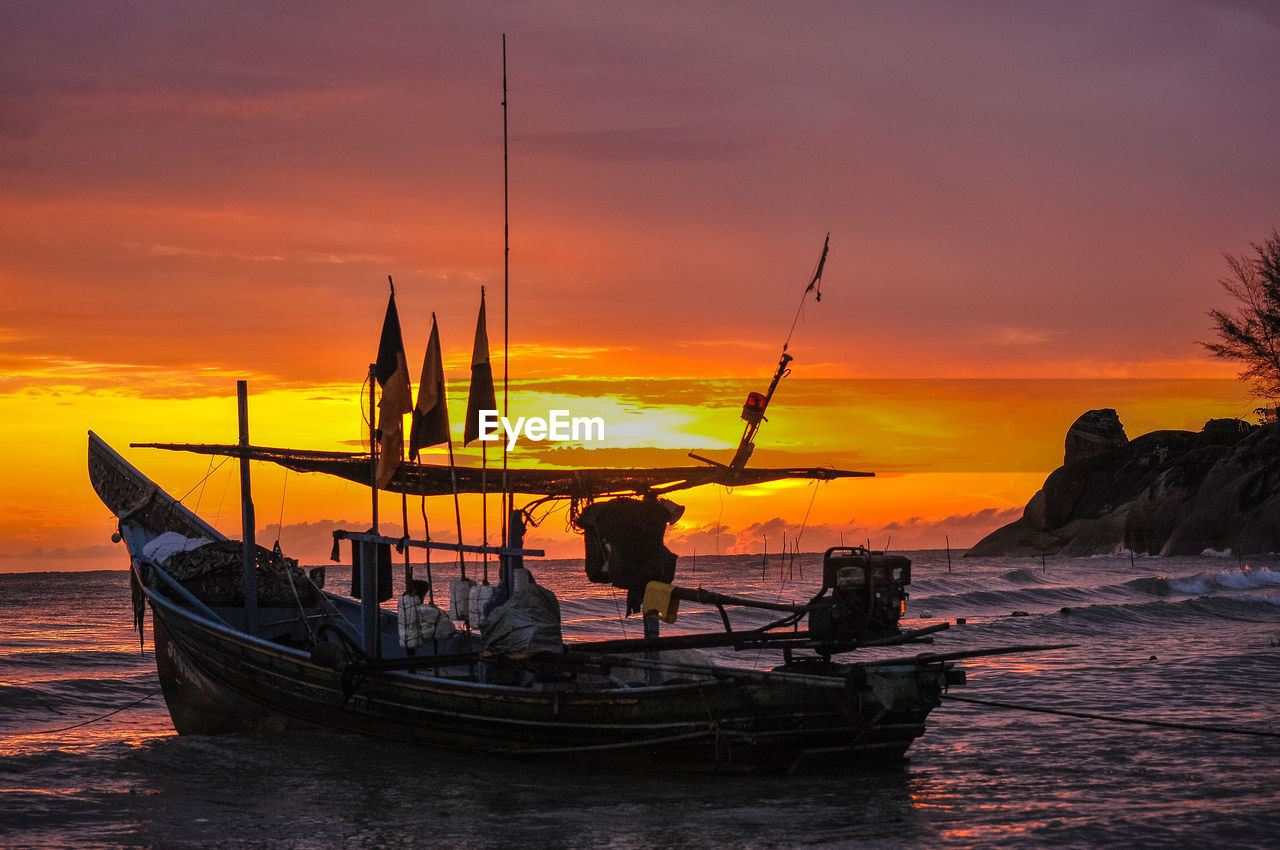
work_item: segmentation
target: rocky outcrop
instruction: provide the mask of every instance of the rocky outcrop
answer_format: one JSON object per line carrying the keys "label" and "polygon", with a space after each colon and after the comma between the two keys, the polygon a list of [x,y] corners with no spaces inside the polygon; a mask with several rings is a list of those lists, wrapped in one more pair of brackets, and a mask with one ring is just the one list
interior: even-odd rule
{"label": "rocky outcrop", "polygon": [[1164,555],[1196,555],[1207,549],[1232,551],[1239,554],[1280,551],[1280,425],[1251,426],[1237,419],[1209,420],[1201,431],[1157,431],[1129,440],[1114,409],[1088,411],[1068,430],[1064,464],[1051,473],[1018,520],[991,533],[968,551],[967,556],[1064,554],[1083,555],[1130,552]]}
{"label": "rocky outcrop", "polygon": [[1064,466],[1095,455],[1103,454],[1112,449],[1125,447],[1129,441],[1115,409],[1101,409],[1088,411],[1080,416],[1067,432],[1065,443]]}

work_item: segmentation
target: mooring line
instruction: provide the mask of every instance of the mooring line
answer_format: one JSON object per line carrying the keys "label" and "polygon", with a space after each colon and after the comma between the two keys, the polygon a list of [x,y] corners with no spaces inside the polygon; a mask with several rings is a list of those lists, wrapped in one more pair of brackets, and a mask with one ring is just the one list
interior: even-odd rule
{"label": "mooring line", "polygon": [[1123,717],[1086,712],[1038,707],[944,694],[944,699],[987,706],[1054,715],[1121,723],[1192,731],[1280,738],[1280,732],[1203,725],[1175,722]]}
{"label": "mooring line", "polygon": [[97,722],[123,711],[138,705],[152,698],[161,693],[161,689],[157,688],[146,695],[132,702],[97,717],[64,727],[52,729],[23,732],[6,733],[10,737],[19,737],[54,734],[67,731]]}

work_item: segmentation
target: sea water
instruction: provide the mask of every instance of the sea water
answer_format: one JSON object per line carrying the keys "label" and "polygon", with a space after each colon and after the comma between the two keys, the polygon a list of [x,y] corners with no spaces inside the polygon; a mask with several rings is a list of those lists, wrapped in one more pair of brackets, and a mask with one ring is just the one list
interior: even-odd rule
{"label": "sea water", "polygon": [[[406,744],[324,732],[179,738],[174,732],[158,690],[148,615],[144,641],[133,631],[127,572],[0,574],[0,847],[463,847],[1190,846],[1277,847],[1280,840],[1280,557],[950,559],[940,552],[916,552],[905,627],[952,624],[920,651],[950,652],[1001,646],[1073,644],[1072,648],[977,658],[964,662],[969,682],[951,695],[1001,704],[1000,708],[947,698],[901,763],[863,773],[795,776],[683,775],[649,767],[610,769],[553,761],[528,762],[423,749]],[[817,555],[786,561],[704,556],[680,561],[678,583],[771,600],[804,601],[820,581]],[[624,618],[622,592],[584,582],[580,562],[530,562],[536,577],[560,597],[567,640],[640,635],[639,621]],[[685,604],[673,632],[720,628],[715,609]],[[719,651],[717,660],[762,670],[779,662],[773,653]],[[767,613],[731,612],[736,627],[759,625]],[[449,569],[435,565],[441,588]]]}

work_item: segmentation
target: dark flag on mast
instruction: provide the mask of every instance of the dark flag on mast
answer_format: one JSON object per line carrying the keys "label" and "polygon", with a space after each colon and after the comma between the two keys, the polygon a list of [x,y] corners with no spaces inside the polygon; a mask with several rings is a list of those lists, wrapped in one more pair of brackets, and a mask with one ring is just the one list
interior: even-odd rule
{"label": "dark flag on mast", "polygon": [[471,366],[471,380],[464,429],[463,446],[467,445],[481,435],[479,420],[480,410],[497,410],[495,389],[488,347],[486,312],[483,286],[482,295],[475,336]]}
{"label": "dark flag on mast", "polygon": [[417,402],[413,410],[409,454],[411,459],[416,459],[420,449],[449,442],[450,436],[442,357],[437,324],[433,313],[431,334],[424,359]]}
{"label": "dark flag on mast", "polygon": [[403,452],[403,415],[412,411],[412,392],[409,381],[407,363],[394,292],[392,288],[382,330],[375,369],[375,377],[382,391],[379,409],[380,453],[377,472],[377,487],[384,487],[391,480],[400,464]]}

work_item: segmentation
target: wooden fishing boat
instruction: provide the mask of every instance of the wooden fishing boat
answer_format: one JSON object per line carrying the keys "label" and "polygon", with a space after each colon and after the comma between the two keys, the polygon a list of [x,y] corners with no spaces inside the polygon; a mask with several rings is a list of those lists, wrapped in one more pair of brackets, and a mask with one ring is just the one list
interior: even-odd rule
{"label": "wooden fishing boat", "polygon": [[[729,464],[691,454],[700,465],[655,469],[518,470],[502,465],[503,546],[464,546],[458,510],[458,544],[378,535],[378,489],[428,496],[486,491],[494,478],[454,464],[435,316],[416,407],[412,403],[393,285],[375,364],[370,365],[368,454],[261,447],[248,443],[246,385],[241,381],[239,444],[133,444],[240,458],[243,540],[232,541],[159,488],[91,431],[89,438],[89,475],[129,551],[137,626],[151,609],[159,679],[176,729],[181,735],[310,727],[338,729],[438,747],[532,758],[574,756],[713,770],[786,770],[817,766],[853,769],[903,756],[947,688],[964,682],[958,658],[1049,647],[1029,647],[841,661],[851,651],[919,642],[945,625],[905,632],[899,628],[911,575],[908,559],[858,548],[835,547],[824,555],[822,589],[803,604],[769,603],[674,585],[676,557],[661,542],[677,508],[662,497],[705,484],[743,486],[784,479],[826,480],[867,475],[826,468],[755,469],[748,466],[759,429],[778,384],[790,371],[789,334],[767,393],[750,393],[742,410],[743,436]],[[373,532],[335,532],[334,561],[344,539],[351,543],[351,596],[325,591],[316,569],[307,574],[281,552],[257,547],[248,468],[256,460],[370,485]],[[642,638],[565,643],[557,603],[524,561],[543,554],[523,547],[524,527],[533,507],[549,499],[566,500],[585,541],[585,578],[627,590],[627,610],[642,615]],[[432,589],[424,597],[406,553],[404,587],[395,614],[379,607],[390,596],[390,547],[478,552],[499,556],[499,583],[477,586],[463,575],[450,588],[449,612],[435,606]],[[496,410],[482,289],[463,442],[488,439],[478,414]],[[724,627],[722,632],[662,636],[659,621],[673,622],[682,601],[717,607]],[[701,650],[771,648],[778,663],[764,671],[711,663]],[[449,443],[449,466],[403,463],[403,417],[413,412],[409,459],[422,447]],[[773,611],[778,618],[755,628],[734,630],[725,608],[735,605]],[[827,243],[799,305],[812,293],[818,301]],[[503,91],[505,164],[506,79],[504,38]],[[515,494],[536,497],[517,510]]]}
{"label": "wooden fishing boat", "polygon": [[[823,593],[804,606],[775,606],[787,615],[772,627],[714,634],[639,638],[505,652],[486,646],[482,635],[467,629],[434,644],[434,651],[409,653],[399,642],[396,614],[319,588],[311,577],[277,552],[256,549],[253,568],[258,605],[244,603],[250,597],[203,599],[161,562],[155,543],[167,534],[241,554],[243,549],[168,495],[94,434],[89,434],[89,474],[97,493],[118,519],[118,536],[128,546],[138,605],[151,608],[159,679],[176,729],[181,735],[320,726],[446,748],[529,757],[576,755],[704,769],[793,769],[810,766],[853,768],[900,757],[925,728],[925,719],[946,688],[964,681],[950,656],[925,654],[863,663],[836,663],[831,657],[859,646],[908,642],[922,633],[901,633],[897,624],[910,573],[908,560],[852,549],[828,552]],[[769,672],[669,659],[671,650],[700,646],[759,647],[780,646],[787,660]],[[503,562],[497,596],[509,595],[532,551],[519,548],[523,524],[517,511],[507,547],[493,547]],[[646,625],[686,598],[720,606],[747,601],[653,583],[664,607],[646,611]],[[370,552],[389,543],[427,546],[425,542],[354,533],[345,535]],[[242,580],[244,569],[234,558],[224,566]]]}

